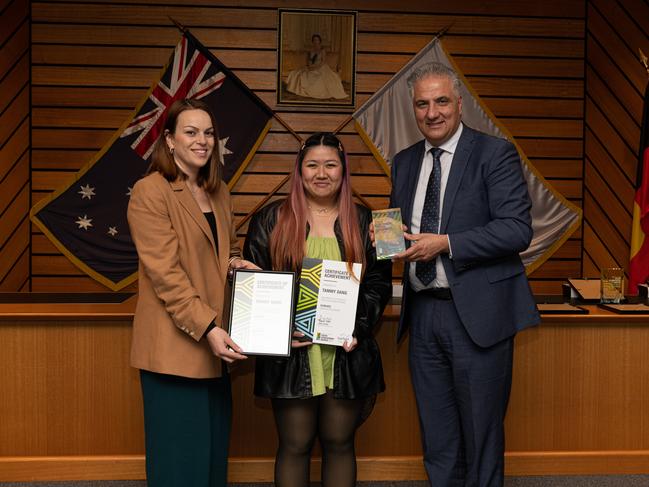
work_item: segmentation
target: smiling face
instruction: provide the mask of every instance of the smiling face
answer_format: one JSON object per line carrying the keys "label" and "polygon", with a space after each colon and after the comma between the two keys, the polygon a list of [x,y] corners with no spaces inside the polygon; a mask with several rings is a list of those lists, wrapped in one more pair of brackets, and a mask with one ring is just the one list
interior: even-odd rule
{"label": "smiling face", "polygon": [[413,86],[413,104],[415,116],[419,130],[432,145],[438,147],[449,139],[458,128],[461,121],[462,107],[462,98],[454,91],[451,79],[446,76],[429,75],[416,81]]}
{"label": "smiling face", "polygon": [[343,166],[338,151],[333,147],[322,145],[318,145],[308,148],[305,154],[301,166],[301,172],[303,185],[307,198],[324,206],[331,206],[336,201],[342,183],[343,173]]}
{"label": "smiling face", "polygon": [[197,175],[199,170],[207,164],[210,160],[215,143],[214,130],[211,119],[208,113],[199,109],[184,110],[178,116],[174,133],[167,133],[165,136],[168,147],[172,151],[175,162],[182,172],[189,176]]}

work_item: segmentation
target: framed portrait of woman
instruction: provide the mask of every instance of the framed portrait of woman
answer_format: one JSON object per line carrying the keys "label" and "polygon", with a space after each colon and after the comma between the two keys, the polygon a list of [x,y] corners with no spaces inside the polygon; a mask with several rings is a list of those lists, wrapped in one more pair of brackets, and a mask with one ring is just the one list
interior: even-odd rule
{"label": "framed portrait of woman", "polygon": [[353,11],[330,10],[278,9],[278,47],[277,104],[294,106],[344,108],[354,109],[355,104],[356,38],[356,21],[357,13]]}

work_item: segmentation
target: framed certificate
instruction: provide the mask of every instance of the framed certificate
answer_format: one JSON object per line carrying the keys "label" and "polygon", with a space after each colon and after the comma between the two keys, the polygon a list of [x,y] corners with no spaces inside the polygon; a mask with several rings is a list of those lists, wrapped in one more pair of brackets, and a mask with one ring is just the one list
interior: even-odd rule
{"label": "framed certificate", "polygon": [[230,336],[246,355],[264,355],[289,356],[291,349],[291,338],[293,325],[295,273],[239,269],[234,272],[232,287],[232,294],[230,306],[229,329]]}

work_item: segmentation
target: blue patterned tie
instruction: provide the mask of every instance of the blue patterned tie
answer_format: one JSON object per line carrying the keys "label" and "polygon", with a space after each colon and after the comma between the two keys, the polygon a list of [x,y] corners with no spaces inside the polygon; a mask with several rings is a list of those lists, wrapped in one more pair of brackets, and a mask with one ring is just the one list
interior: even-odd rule
{"label": "blue patterned tie", "polygon": [[[441,162],[440,157],[444,150],[439,148],[431,148],[430,151],[433,156],[433,168],[429,177],[421,218],[420,233],[438,233],[441,184]],[[424,262],[417,262],[415,272],[418,279],[426,286],[430,284],[436,277],[436,259]]]}

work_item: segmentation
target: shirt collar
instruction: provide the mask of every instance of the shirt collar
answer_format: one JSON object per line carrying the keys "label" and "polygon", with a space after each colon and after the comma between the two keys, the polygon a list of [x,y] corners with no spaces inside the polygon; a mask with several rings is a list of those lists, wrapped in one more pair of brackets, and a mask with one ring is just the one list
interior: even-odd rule
{"label": "shirt collar", "polygon": [[[463,125],[461,122],[453,135],[445,142],[438,147],[453,155],[455,151],[460,138],[461,134],[463,130]],[[431,148],[435,147],[425,138],[425,151],[428,152]]]}

